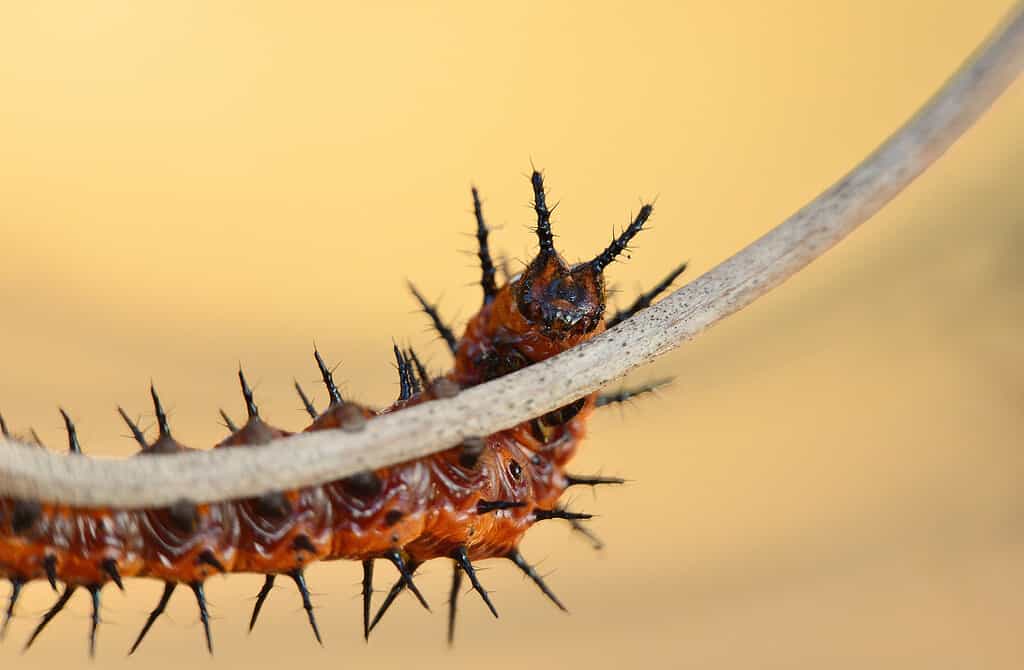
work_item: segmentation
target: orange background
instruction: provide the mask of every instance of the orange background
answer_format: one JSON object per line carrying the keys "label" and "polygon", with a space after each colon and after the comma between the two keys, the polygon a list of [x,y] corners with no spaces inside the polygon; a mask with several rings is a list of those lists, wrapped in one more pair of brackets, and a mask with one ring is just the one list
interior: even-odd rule
{"label": "orange background", "polygon": [[[218,440],[217,407],[242,416],[233,371],[243,362],[269,419],[296,429],[304,418],[290,388],[293,376],[315,389],[314,339],[353,396],[382,405],[397,393],[390,341],[414,344],[438,371],[450,362],[403,287],[410,277],[460,325],[478,304],[468,185],[480,186],[497,247],[515,264],[531,255],[529,161],[544,169],[557,210],[558,244],[570,259],[590,257],[646,198],[658,196],[654,224],[610,275],[622,304],[685,257],[698,275],[775,224],[851,167],[922,104],[1009,9],[1007,0],[793,2],[414,4],[127,2],[6,3],[0,23],[0,409],[18,431],[34,425],[53,449],[64,444],[56,404],[69,408],[90,453],[127,456],[133,448],[112,409],[148,413],[146,386],[152,377],[171,408],[176,435],[197,446]],[[404,597],[366,646],[359,637],[358,568],[349,564],[317,565],[308,573],[328,647],[316,648],[290,585],[273,593],[254,636],[244,628],[260,577],[238,576],[210,581],[217,663],[227,667],[523,667],[1019,668],[1024,600],[1022,291],[1024,88],[1018,83],[944,159],[865,228],[780,290],[633,379],[677,376],[670,390],[596,417],[576,470],[628,476],[629,486],[573,496],[609,546],[599,555],[557,523],[533,531],[524,548],[573,612],[563,616],[506,564],[487,565],[482,575],[503,617],[493,622],[475,595],[465,596],[456,649],[443,646],[448,566],[426,565],[421,585],[436,608],[429,616]],[[31,586],[0,654],[4,667],[86,667],[87,598],[79,595],[25,657],[19,645],[53,597],[44,585]],[[181,592],[131,664],[137,668],[180,668],[205,657],[193,601]],[[136,579],[125,596],[106,588],[98,667],[120,664],[160,586]]]}

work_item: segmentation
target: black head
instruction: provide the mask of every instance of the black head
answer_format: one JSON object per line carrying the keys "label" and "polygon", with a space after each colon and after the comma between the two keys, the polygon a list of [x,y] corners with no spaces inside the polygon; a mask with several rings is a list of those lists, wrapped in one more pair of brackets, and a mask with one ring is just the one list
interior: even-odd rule
{"label": "black head", "polygon": [[519,311],[528,320],[540,326],[548,337],[559,339],[586,334],[594,330],[602,321],[606,305],[603,271],[621,253],[626,249],[629,242],[642,228],[652,212],[652,205],[644,205],[630,226],[614,239],[608,247],[592,260],[570,266],[555,250],[542,176],[535,170],[531,178],[535,198],[534,207],[537,214],[537,232],[540,251],[523,273],[513,289]]}
{"label": "black head", "polygon": [[560,338],[592,332],[602,320],[605,309],[605,289],[603,275],[587,263],[569,267],[556,251],[540,253],[524,271],[515,289],[518,310],[529,321],[541,325],[546,335]]}

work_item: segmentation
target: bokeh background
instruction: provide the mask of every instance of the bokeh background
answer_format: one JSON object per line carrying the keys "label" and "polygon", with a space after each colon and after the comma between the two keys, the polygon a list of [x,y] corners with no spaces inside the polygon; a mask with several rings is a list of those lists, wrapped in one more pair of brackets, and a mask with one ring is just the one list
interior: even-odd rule
{"label": "bokeh background", "polygon": [[[450,362],[404,289],[410,277],[459,325],[478,305],[468,186],[480,186],[496,246],[514,266],[531,255],[530,161],[547,172],[561,248],[570,259],[590,256],[645,198],[658,197],[654,224],[611,272],[620,305],[685,257],[696,276],[774,225],[842,174],[908,117],[948,76],[1009,9],[1008,0],[790,2],[415,3],[4,3],[0,26],[0,409],[17,430],[34,426],[52,448],[64,448],[58,402],[76,417],[87,451],[124,457],[134,450],[113,410],[119,403],[151,424],[146,388],[152,378],[173,410],[175,434],[198,446],[219,440],[218,406],[242,416],[234,371],[243,362],[269,419],[297,429],[304,418],[291,388],[293,376],[319,392],[310,351],[315,340],[352,395],[383,405],[396,393],[391,340],[415,345],[439,371]],[[1024,662],[1023,348],[1024,228],[1024,89],[1019,83],[932,170],[852,238],[774,293],[631,380],[676,376],[674,387],[596,418],[576,469],[629,477],[628,487],[574,495],[575,507],[601,515],[592,526],[608,543],[598,554],[556,522],[534,530],[523,548],[573,612],[560,614],[508,564],[486,565],[482,576],[503,616],[494,622],[475,596],[465,596],[456,648],[444,647],[447,565],[427,565],[421,584],[436,607],[430,616],[404,597],[366,646],[359,635],[358,567],[334,563],[309,570],[327,647],[316,647],[290,585],[279,586],[253,636],[244,631],[260,577],[236,576],[209,582],[217,657],[207,663],[191,594],[180,593],[131,664],[136,668],[227,667],[512,667],[1019,668]],[[79,595],[27,655],[19,646],[53,597],[45,585],[28,588],[0,657],[4,667],[86,667],[87,598]],[[106,588],[98,667],[127,665],[123,655],[158,596],[158,584],[133,580],[126,596]]]}

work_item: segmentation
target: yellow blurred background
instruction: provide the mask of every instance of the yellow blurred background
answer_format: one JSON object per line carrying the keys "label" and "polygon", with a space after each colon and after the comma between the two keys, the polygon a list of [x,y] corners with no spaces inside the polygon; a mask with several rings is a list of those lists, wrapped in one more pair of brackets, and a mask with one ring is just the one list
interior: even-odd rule
{"label": "yellow blurred background", "polygon": [[[73,2],[4,3],[0,24],[0,409],[15,429],[36,428],[51,448],[64,448],[57,403],[71,411],[88,452],[124,456],[134,450],[113,410],[118,403],[150,421],[146,386],[152,378],[171,408],[175,434],[197,446],[219,440],[217,407],[242,416],[234,371],[244,363],[268,419],[296,429],[305,419],[290,386],[295,376],[323,402],[311,356],[314,339],[356,397],[383,405],[397,392],[390,342],[414,344],[438,371],[450,362],[404,289],[410,277],[460,325],[479,303],[468,186],[479,185],[496,247],[515,264],[531,255],[529,163],[546,170],[561,249],[571,259],[591,256],[646,198],[658,196],[654,224],[610,275],[622,305],[685,257],[696,276],[774,225],[846,171],[909,116],[965,58],[1012,5],[1008,0],[790,2],[425,3]],[[482,577],[503,617],[494,622],[474,595],[465,596],[455,649],[444,645],[448,565],[427,565],[420,583],[435,607],[431,616],[403,597],[367,645],[360,639],[357,566],[317,565],[308,572],[327,649],[316,647],[290,585],[274,593],[253,636],[244,631],[260,577],[236,576],[209,582],[217,663],[225,667],[512,667],[1019,668],[1024,662],[1024,528],[1022,499],[1024,218],[1024,88],[1019,82],[944,159],[861,231],[781,289],[631,380],[676,376],[669,390],[597,416],[575,469],[628,477],[626,487],[574,495],[575,507],[601,515],[592,526],[608,543],[600,554],[556,523],[534,530],[523,548],[573,612],[562,615],[508,564],[486,565]],[[88,598],[79,595],[24,657],[19,646],[54,596],[38,583],[29,588],[0,656],[3,667],[85,668]],[[181,592],[131,663],[136,668],[181,668],[206,658],[193,600]],[[154,582],[132,581],[126,596],[106,588],[98,667],[118,665],[160,591]]]}

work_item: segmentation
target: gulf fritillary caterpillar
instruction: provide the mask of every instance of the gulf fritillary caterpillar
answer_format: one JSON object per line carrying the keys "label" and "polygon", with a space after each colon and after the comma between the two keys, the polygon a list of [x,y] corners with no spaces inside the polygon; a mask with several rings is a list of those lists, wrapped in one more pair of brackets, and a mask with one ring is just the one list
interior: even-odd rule
{"label": "gulf fritillary caterpillar", "polygon": [[[140,510],[86,509],[8,498],[0,498],[0,572],[13,586],[0,629],[4,636],[24,584],[46,578],[55,591],[64,584],[56,603],[45,613],[25,644],[27,649],[81,587],[92,597],[89,651],[94,655],[102,586],[110,582],[123,591],[125,577],[148,577],[164,581],[164,592],[129,650],[135,652],[179,585],[188,585],[196,599],[208,649],[213,647],[203,585],[215,573],[248,572],[266,575],[249,623],[251,630],[278,575],[294,580],[317,642],[322,641],[303,572],[314,560],[353,560],[362,563],[363,633],[366,638],[399,594],[408,588],[425,608],[430,608],[413,580],[416,570],[429,559],[452,559],[453,573],[449,602],[448,639],[452,641],[457,603],[464,575],[494,615],[498,614],[473,565],[489,557],[511,560],[561,610],[564,606],[517,549],[527,530],[538,521],[561,518],[597,542],[581,522],[591,516],[567,510],[558,501],[567,488],[578,485],[620,484],[622,479],[571,475],[564,470],[584,435],[587,418],[599,406],[622,401],[655,388],[653,384],[606,395],[593,394],[526,423],[431,456],[313,487],[268,493],[253,499],[197,504],[184,499],[167,508]],[[296,382],[296,389],[313,423],[303,430],[358,430],[375,416],[436,399],[509,373],[574,347],[647,306],[685,270],[684,263],[628,307],[606,320],[605,271],[650,218],[652,205],[644,205],[629,226],[592,260],[570,266],[555,249],[542,175],[532,172],[539,252],[523,271],[499,286],[477,190],[472,190],[484,302],[459,339],[415,288],[410,289],[455,357],[454,370],[438,378],[429,374],[414,351],[394,348],[400,383],[399,399],[379,412],[343,398],[318,350],[314,354],[331,403],[319,413]],[[214,448],[237,448],[264,443],[291,433],[264,422],[241,368],[238,372],[248,420],[239,428],[221,411],[231,434]],[[159,434],[151,443],[123,409],[117,408],[141,448],[139,455],[188,451],[173,435],[156,389],[150,388]],[[372,617],[373,570],[378,559],[385,559],[396,567],[398,578]],[[73,420],[61,409],[72,454],[82,454]],[[0,417],[0,429],[9,437],[8,427]]]}

